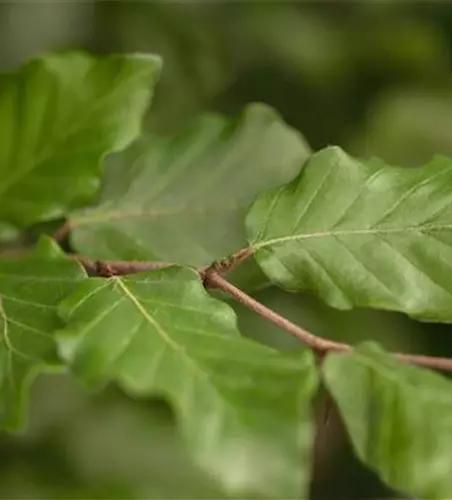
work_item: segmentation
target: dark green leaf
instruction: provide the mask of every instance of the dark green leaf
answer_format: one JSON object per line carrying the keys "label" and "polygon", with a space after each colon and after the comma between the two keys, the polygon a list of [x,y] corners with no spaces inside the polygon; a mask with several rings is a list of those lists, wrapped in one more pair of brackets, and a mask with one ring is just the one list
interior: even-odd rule
{"label": "dark green leaf", "polygon": [[438,156],[423,168],[409,169],[390,167],[378,160],[363,162],[350,157],[337,147],[330,147],[312,156],[296,180],[283,187],[261,194],[246,218],[251,241],[257,260],[266,274],[276,283],[291,290],[313,290],[332,306],[343,309],[359,306],[398,310],[420,318],[452,321],[452,263],[452,160]]}
{"label": "dark green leaf", "polygon": [[169,398],[174,407],[189,448],[196,462],[219,479],[231,495],[258,494],[275,498],[297,498],[306,491],[309,478],[312,431],[310,404],[317,382],[315,363],[311,351],[284,354],[241,337],[236,327],[236,319],[231,307],[210,297],[205,291],[197,275],[190,270],[174,267],[138,274],[130,277],[92,278],[80,286],[76,292],[62,302],[60,312],[68,325],[59,337],[60,351],[72,366],[73,372],[89,386],[98,386],[114,379],[130,393],[142,395],[161,394]]}
{"label": "dark green leaf", "polygon": [[372,344],[364,344],[348,354],[329,354],[323,366],[325,381],[337,404],[357,454],[361,460],[377,471],[386,483],[417,498],[440,499],[449,498],[452,490],[452,382],[435,373],[397,361],[394,357]]}
{"label": "dark green leaf", "polygon": [[205,265],[234,251],[247,243],[243,219],[247,208],[259,191],[293,179],[308,154],[308,147],[300,134],[283,123],[276,113],[265,105],[253,105],[248,108],[240,119],[230,122],[217,115],[206,115],[178,136],[169,138],[153,137],[138,144],[108,170],[104,189],[98,207],[75,212],[71,219],[74,246],[81,252],[99,258],[144,259],[157,259],[194,265]]}
{"label": "dark green leaf", "polygon": [[57,314],[57,305],[63,298],[74,290],[76,284],[85,278],[85,273],[78,264],[64,256],[54,243],[42,239],[35,254],[27,257],[17,258],[0,258],[0,330],[1,334],[0,351],[0,424],[7,428],[17,428],[21,422],[21,414],[25,388],[38,370],[58,363],[57,351],[53,335],[54,330],[61,324]]}
{"label": "dark green leaf", "polygon": [[70,53],[65,55],[47,55],[31,61],[16,72],[0,76],[0,220],[20,226],[64,215],[68,209],[90,201],[99,186],[101,160],[109,152],[121,150],[138,136],[141,121],[159,74],[160,60],[154,56],[134,55],[111,56],[95,58],[79,53]]}

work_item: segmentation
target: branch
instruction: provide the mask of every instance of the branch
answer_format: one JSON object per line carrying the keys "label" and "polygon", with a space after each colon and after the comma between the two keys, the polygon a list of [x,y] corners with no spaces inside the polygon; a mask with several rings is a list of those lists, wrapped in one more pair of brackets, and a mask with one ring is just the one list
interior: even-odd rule
{"label": "branch", "polygon": [[132,274],[137,272],[164,268],[173,265],[173,263],[161,261],[132,261],[110,260],[104,261],[91,259],[75,254],[68,254],[71,258],[77,261],[88,270],[97,274],[103,277],[108,277],[114,275]]}
{"label": "branch", "polygon": [[403,353],[396,353],[395,355],[397,359],[406,362],[429,368],[446,371],[452,371],[452,359],[448,358],[438,357],[433,357],[421,355],[415,355]]}
{"label": "branch", "polygon": [[307,345],[318,351],[346,351],[351,348],[347,344],[339,343],[321,338],[314,335],[273,311],[244,292],[225,279],[216,271],[212,269],[205,272],[204,282],[208,285],[213,285],[222,290],[246,306],[284,330],[297,338]]}
{"label": "branch", "polygon": [[66,220],[52,235],[52,237],[55,241],[59,243],[66,238],[66,236],[70,233],[71,229],[70,221]]}
{"label": "branch", "polygon": [[215,262],[209,267],[214,269],[220,274],[227,272],[233,269],[245,259],[252,255],[253,251],[252,247],[247,247],[241,249],[238,251],[223,259]]}
{"label": "branch", "polygon": [[[293,323],[257,301],[239,289],[219,275],[215,270],[212,269],[205,272],[204,282],[208,284],[216,286],[252,310],[256,312],[287,332],[299,339],[306,345],[317,351],[324,353],[327,351],[344,352],[350,351],[353,347],[348,344],[333,341],[316,336]],[[400,360],[425,367],[439,370],[452,371],[452,359],[448,358],[434,357],[401,353],[394,353],[395,357]]]}

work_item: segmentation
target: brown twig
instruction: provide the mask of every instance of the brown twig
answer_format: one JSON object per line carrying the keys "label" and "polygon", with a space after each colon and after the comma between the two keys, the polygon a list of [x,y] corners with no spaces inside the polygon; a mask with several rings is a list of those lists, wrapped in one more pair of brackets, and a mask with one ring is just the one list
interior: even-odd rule
{"label": "brown twig", "polygon": [[244,260],[250,256],[251,256],[253,251],[251,247],[247,247],[242,249],[219,261],[215,261],[209,268],[215,269],[219,274],[227,272],[233,269]]}
{"label": "brown twig", "polygon": [[[330,351],[341,352],[346,352],[351,350],[352,346],[344,343],[336,342],[316,336],[307,331],[263,305],[226,280],[214,270],[210,270],[207,276],[204,277],[204,281],[221,289],[229,295],[286,331],[300,340],[306,345],[320,352]],[[394,353],[395,357],[400,360],[421,366],[434,369],[448,371],[452,371],[452,359],[448,358],[426,356],[402,353]]]}
{"label": "brown twig", "polygon": [[64,240],[71,230],[70,220],[66,220],[52,235],[52,238],[58,243]]}
{"label": "brown twig", "polygon": [[208,285],[212,285],[222,290],[235,299],[287,332],[296,337],[305,344],[318,351],[346,351],[350,349],[349,345],[328,340],[314,335],[285,318],[256,300],[219,275],[215,270],[209,270],[205,273],[204,282]]}
{"label": "brown twig", "polygon": [[76,260],[88,270],[96,273],[101,276],[108,277],[114,274],[119,275],[136,273],[137,272],[164,268],[173,265],[172,263],[161,261],[139,261],[103,260],[94,260],[75,254],[68,255],[73,259]]}
{"label": "brown twig", "polygon": [[396,353],[395,357],[400,360],[428,368],[447,371],[452,371],[452,359],[448,358],[419,355],[415,355],[404,353]]}

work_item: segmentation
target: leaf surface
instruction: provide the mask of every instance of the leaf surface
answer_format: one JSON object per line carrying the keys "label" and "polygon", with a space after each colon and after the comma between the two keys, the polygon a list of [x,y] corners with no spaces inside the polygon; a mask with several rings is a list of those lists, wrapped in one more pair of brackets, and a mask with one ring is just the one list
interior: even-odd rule
{"label": "leaf surface", "polygon": [[378,472],[382,479],[392,487],[418,498],[440,499],[449,498],[452,490],[452,454],[452,382],[437,374],[399,361],[373,344],[363,344],[348,354],[328,354],[323,366],[325,381],[339,409],[356,452],[360,459]]}
{"label": "leaf surface", "polygon": [[312,353],[308,351],[284,354],[241,337],[236,327],[236,318],[231,307],[208,296],[196,274],[186,269],[173,267],[139,274],[128,277],[91,278],[61,304],[60,312],[67,325],[59,337],[60,352],[71,365],[74,373],[88,385],[97,387],[114,379],[130,393],[137,395],[164,395],[173,404],[186,441],[196,463],[219,479],[231,495],[256,494],[276,498],[296,498],[307,489],[310,469],[309,461],[313,431],[309,405],[317,384],[316,369]]}
{"label": "leaf surface", "polygon": [[55,244],[42,239],[34,255],[20,258],[0,258],[0,425],[5,428],[16,429],[22,422],[21,416],[25,390],[32,377],[38,370],[58,363],[57,351],[53,333],[61,324],[57,311],[57,305],[64,297],[73,291],[78,283],[86,277],[85,273],[79,265],[67,258]]}
{"label": "leaf surface", "polygon": [[248,232],[258,263],[272,281],[290,290],[310,290],[318,294],[330,305],[342,309],[360,306],[402,311],[419,318],[452,321],[452,189],[452,160],[438,156],[422,168],[408,169],[391,167],[378,160],[360,161],[352,158],[336,147],[330,147],[312,156],[294,181],[278,189],[274,189],[260,195],[247,216]]}
{"label": "leaf surface", "polygon": [[122,149],[138,136],[142,116],[146,109],[159,73],[160,61],[157,57],[140,55],[121,55],[95,58],[81,53],[70,53],[63,55],[46,55],[33,60],[22,66],[17,72],[0,75],[0,221],[20,226],[65,215],[68,209],[90,201],[98,189],[101,172],[101,160],[108,153]]}
{"label": "leaf surface", "polygon": [[73,213],[71,220],[73,231],[73,245],[82,253],[103,259],[156,259],[192,265],[208,265],[214,260],[225,256],[246,244],[246,234],[243,221],[247,208],[259,191],[292,180],[309,153],[308,146],[298,132],[287,126],[273,110],[263,105],[250,105],[239,119],[230,121],[213,114],[203,116],[190,127],[174,137],[152,137],[142,141],[121,157],[108,170],[99,206]]}

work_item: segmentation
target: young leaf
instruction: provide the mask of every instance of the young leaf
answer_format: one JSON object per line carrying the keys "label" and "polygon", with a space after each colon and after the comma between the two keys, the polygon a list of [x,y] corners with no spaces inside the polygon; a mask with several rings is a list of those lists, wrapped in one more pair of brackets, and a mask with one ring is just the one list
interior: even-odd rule
{"label": "young leaf", "polygon": [[57,352],[53,334],[54,330],[61,324],[57,314],[57,305],[63,298],[74,290],[76,285],[87,276],[79,265],[69,259],[48,240],[42,240],[35,254],[27,257],[17,258],[0,257],[0,424],[3,428],[14,429],[20,427],[24,393],[34,374],[48,364],[52,365],[58,362]]}
{"label": "young leaf", "polygon": [[140,273],[130,277],[91,278],[61,303],[60,312],[67,325],[59,337],[60,353],[71,364],[73,372],[89,386],[98,386],[114,379],[130,393],[142,395],[161,394],[169,398],[175,409],[184,435],[196,462],[217,477],[231,494],[255,493],[275,498],[297,498],[306,492],[309,476],[309,459],[313,431],[309,405],[317,384],[315,363],[311,351],[284,354],[241,337],[236,327],[236,319],[231,307],[208,296],[197,276],[187,269],[173,268]]}
{"label": "young leaf", "polygon": [[240,118],[232,122],[211,114],[202,117],[181,134],[171,138],[153,137],[140,142],[108,169],[104,187],[98,207],[74,212],[71,218],[73,233],[73,244],[80,252],[103,259],[157,259],[194,265],[206,265],[240,248],[247,242],[243,219],[247,208],[258,192],[294,178],[309,153],[308,147],[299,133],[287,126],[273,110],[263,105],[251,105]]}
{"label": "young leaf", "polygon": [[364,344],[350,353],[328,355],[323,366],[325,381],[338,406],[356,452],[361,460],[377,471],[384,481],[392,487],[418,498],[441,499],[448,498],[452,490],[452,454],[452,382],[433,372],[402,363],[372,344]]}
{"label": "young leaf", "polygon": [[439,156],[423,168],[409,169],[390,167],[378,160],[363,162],[352,158],[336,147],[330,147],[312,156],[296,179],[287,185],[261,194],[247,216],[247,227],[257,261],[273,282],[292,290],[312,290],[321,296],[328,304],[341,309],[363,306],[402,311],[419,318],[452,321],[452,281],[450,277],[452,270],[452,161]]}
{"label": "young leaf", "polygon": [[22,226],[43,220],[64,215],[68,209],[89,201],[99,188],[100,162],[107,153],[123,149],[138,135],[141,119],[147,106],[159,73],[160,61],[156,56],[123,55],[94,58],[77,52],[63,55],[47,55],[31,61],[20,68],[17,72],[0,75],[0,221]]}

